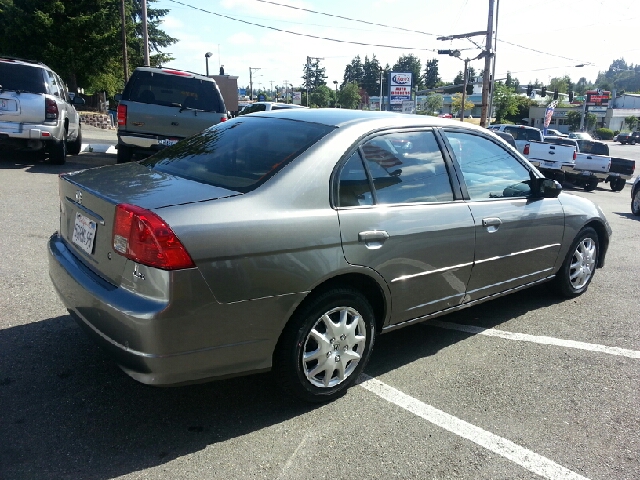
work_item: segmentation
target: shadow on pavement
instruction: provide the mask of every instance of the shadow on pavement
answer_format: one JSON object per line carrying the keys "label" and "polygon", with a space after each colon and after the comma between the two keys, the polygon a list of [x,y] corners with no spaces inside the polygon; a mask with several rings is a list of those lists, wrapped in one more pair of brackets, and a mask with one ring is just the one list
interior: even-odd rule
{"label": "shadow on pavement", "polygon": [[65,165],[55,165],[51,164],[46,156],[41,153],[13,152],[4,152],[0,151],[0,170],[7,169],[20,169],[30,173],[44,173],[59,174],[84,169],[107,165],[112,165],[116,163],[116,155],[110,154],[88,152],[84,152],[75,156],[67,156]]}
{"label": "shadow on pavement", "polygon": [[[61,316],[0,331],[0,432],[0,478],[23,479],[56,478],[107,479],[161,465],[219,442],[244,435],[304,414],[317,407],[284,396],[274,384],[271,374],[260,374],[203,384],[170,388],[149,387],[138,383],[128,377],[97,347],[84,334],[70,316]],[[397,369],[419,359],[438,354],[440,350],[472,335],[418,324],[379,337],[366,373],[375,376]],[[535,288],[440,318],[450,322],[467,323],[490,328],[530,311],[553,304],[556,300],[543,288]]]}

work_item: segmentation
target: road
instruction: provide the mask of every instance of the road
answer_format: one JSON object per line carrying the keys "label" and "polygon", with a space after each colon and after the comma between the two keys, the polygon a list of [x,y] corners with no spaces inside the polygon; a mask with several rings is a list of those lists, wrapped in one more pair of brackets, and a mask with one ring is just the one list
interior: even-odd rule
{"label": "road", "polygon": [[[1,276],[4,285],[0,297],[0,479],[202,479],[343,479],[347,478],[490,479],[640,479],[640,328],[638,324],[640,256],[638,252],[640,220],[630,214],[629,186],[617,194],[603,184],[593,192],[570,191],[599,203],[614,231],[605,268],[598,270],[587,294],[570,301],[558,299],[541,286],[441,318],[380,336],[361,384],[333,403],[317,406],[302,404],[281,395],[269,373],[179,388],[155,388],[138,384],[119,370],[81,331],[64,309],[48,280],[46,242],[58,224],[57,173],[115,163],[115,155],[84,153],[59,166],[19,157],[0,159]],[[640,146],[621,146],[626,156],[640,159]]]}

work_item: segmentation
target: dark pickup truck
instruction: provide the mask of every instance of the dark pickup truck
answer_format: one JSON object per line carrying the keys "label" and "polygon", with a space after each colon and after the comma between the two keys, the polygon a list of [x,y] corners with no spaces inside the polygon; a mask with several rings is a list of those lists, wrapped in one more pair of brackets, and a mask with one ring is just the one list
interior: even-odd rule
{"label": "dark pickup truck", "polygon": [[629,132],[619,133],[615,139],[622,144],[628,144],[635,145],[636,142],[640,142],[640,130],[635,132]]}
{"label": "dark pickup truck", "polygon": [[595,189],[598,183],[603,180],[608,183],[613,191],[620,191],[624,188],[626,181],[634,175],[636,161],[617,157],[611,157],[607,143],[595,141],[577,139],[579,150],[574,165],[562,167],[567,179],[578,185],[582,186],[588,191]]}

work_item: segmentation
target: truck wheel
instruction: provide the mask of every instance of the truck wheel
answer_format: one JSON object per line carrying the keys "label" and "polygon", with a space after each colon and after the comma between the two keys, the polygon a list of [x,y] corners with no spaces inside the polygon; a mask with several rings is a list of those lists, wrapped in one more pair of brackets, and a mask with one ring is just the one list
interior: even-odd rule
{"label": "truck wheel", "polygon": [[599,241],[596,231],[590,227],[586,227],[579,232],[571,246],[563,263],[555,278],[551,284],[556,292],[565,297],[574,297],[580,295],[586,291],[594,275],[597,264],[599,252]]}
{"label": "truck wheel", "polygon": [[584,186],[584,190],[589,192],[595,190],[598,184],[598,180],[596,179],[591,179],[587,181]]}
{"label": "truck wheel", "polygon": [[617,192],[623,190],[626,184],[626,180],[622,178],[618,177],[619,178],[614,178],[610,180],[610,187],[612,191]]}
{"label": "truck wheel", "polygon": [[117,159],[116,163],[119,164],[130,162],[132,160],[133,152],[131,148],[121,144],[118,144],[117,149]]}
{"label": "truck wheel", "polygon": [[62,140],[56,142],[52,142],[50,145],[49,158],[51,163],[55,165],[61,165],[65,164],[66,160],[67,152],[67,146],[66,133],[65,136]]}
{"label": "truck wheel", "polygon": [[631,205],[631,210],[634,216],[640,216],[640,188],[636,188],[636,189],[632,198]]}
{"label": "truck wheel", "polygon": [[80,125],[78,127],[78,134],[75,140],[68,145],[68,153],[71,155],[77,155],[80,153],[82,146],[82,135]]}

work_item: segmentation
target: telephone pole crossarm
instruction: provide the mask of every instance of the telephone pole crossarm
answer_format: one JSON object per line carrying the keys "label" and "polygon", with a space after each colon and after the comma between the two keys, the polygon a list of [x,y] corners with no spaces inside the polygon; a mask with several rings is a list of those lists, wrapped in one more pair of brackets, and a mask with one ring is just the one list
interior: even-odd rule
{"label": "telephone pole crossarm", "polygon": [[485,36],[487,35],[487,31],[477,31],[475,32],[474,32],[463,34],[445,36],[437,37],[437,40],[445,41],[449,40],[467,38],[475,36],[481,36],[479,35]]}

